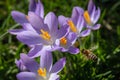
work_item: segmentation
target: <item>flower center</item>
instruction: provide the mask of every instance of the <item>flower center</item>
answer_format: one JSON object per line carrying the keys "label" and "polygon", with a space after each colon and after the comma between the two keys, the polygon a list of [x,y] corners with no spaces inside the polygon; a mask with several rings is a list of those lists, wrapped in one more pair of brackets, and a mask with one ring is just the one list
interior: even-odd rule
{"label": "flower center", "polygon": [[64,37],[60,39],[60,44],[62,45],[66,45],[67,43],[67,39]]}
{"label": "flower center", "polygon": [[89,13],[87,12],[89,11],[85,11],[84,14],[85,21],[86,21],[88,25],[92,25],[92,24]]}
{"label": "flower center", "polygon": [[39,76],[43,76],[41,77],[46,78],[46,69],[44,68],[45,69],[39,68],[37,71]]}
{"label": "flower center", "polygon": [[44,39],[49,41],[51,38],[50,34],[46,31],[42,29],[40,31],[42,34],[39,35]]}
{"label": "flower center", "polygon": [[76,27],[72,21],[73,20],[68,20],[68,24],[70,27],[70,28],[73,32],[77,32],[77,31]]}

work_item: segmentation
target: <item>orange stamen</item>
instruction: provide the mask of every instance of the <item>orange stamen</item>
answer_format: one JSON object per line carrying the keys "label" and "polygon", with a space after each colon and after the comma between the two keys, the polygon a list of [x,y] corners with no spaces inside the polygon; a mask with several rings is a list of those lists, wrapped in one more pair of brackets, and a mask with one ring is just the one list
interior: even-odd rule
{"label": "orange stamen", "polygon": [[86,12],[85,10],[84,15],[85,20],[89,25],[93,24],[91,22],[90,16],[87,10]]}
{"label": "orange stamen", "polygon": [[68,24],[70,27],[70,28],[73,32],[77,32],[77,30],[73,22],[71,21],[73,20],[68,20]]}
{"label": "orange stamen", "polygon": [[46,40],[50,40],[51,38],[50,34],[46,31],[45,31],[42,29],[40,30],[42,34],[40,34],[41,37]]}
{"label": "orange stamen", "polygon": [[67,39],[64,37],[60,39],[60,43],[63,45],[66,45],[67,43]]}
{"label": "orange stamen", "polygon": [[45,69],[39,68],[37,71],[39,76],[43,76],[41,77],[46,78],[46,69],[44,68]]}

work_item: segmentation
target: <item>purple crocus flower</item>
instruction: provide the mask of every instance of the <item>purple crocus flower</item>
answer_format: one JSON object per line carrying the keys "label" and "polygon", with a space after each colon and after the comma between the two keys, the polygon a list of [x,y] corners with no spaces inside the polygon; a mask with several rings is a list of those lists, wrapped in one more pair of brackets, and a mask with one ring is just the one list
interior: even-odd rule
{"label": "purple crocus flower", "polygon": [[[25,44],[29,45],[29,46],[33,45],[31,46],[41,47],[38,49],[37,47],[37,50],[39,50],[38,52],[38,53],[42,53],[43,52],[39,52],[39,51],[52,50],[56,49],[55,48],[55,46],[59,45],[59,39],[60,39],[66,35],[68,31],[68,27],[64,25],[64,26],[59,29],[58,28],[58,20],[54,13],[53,12],[49,12],[46,16],[44,20],[33,12],[29,12],[28,15],[28,20],[31,24],[32,26],[32,28],[29,24],[27,27],[30,26],[30,29],[28,29],[25,30],[21,32],[17,32],[17,39],[24,43]],[[36,53],[32,54],[34,53],[29,53],[29,55],[32,55],[31,58],[33,55],[37,57],[39,55],[41,55]],[[41,48],[42,47],[44,48]]]}
{"label": "purple crocus flower", "polygon": [[17,74],[17,76],[18,80],[59,80],[59,76],[58,74],[62,69],[65,65],[66,61],[66,59],[64,58],[62,58],[57,62],[53,65],[52,64],[52,60],[53,62],[52,54],[49,52],[47,52],[43,54],[40,59],[40,65],[33,59],[29,57],[25,54],[21,54],[21,59],[23,62],[23,63],[29,71],[30,72],[21,72]]}
{"label": "purple crocus flower", "polygon": [[79,49],[74,47],[75,46],[73,46],[77,38],[77,35],[75,33],[71,32],[69,33],[64,37],[60,39],[60,45],[57,47],[59,47],[58,51],[59,50],[63,52],[70,52],[71,54],[75,54],[79,53]]}
{"label": "purple crocus flower", "polygon": [[70,27],[70,31],[75,32],[77,35],[77,37],[84,37],[90,34],[90,29],[83,30],[84,27],[85,29],[85,22],[83,16],[84,10],[82,8],[78,7],[74,7],[73,9],[71,18],[67,18],[61,15],[61,17],[60,15],[58,19],[60,24],[61,25],[65,25],[66,24]]}
{"label": "purple crocus flower", "polygon": [[100,16],[100,8],[98,7],[97,9],[94,3],[93,4],[93,0],[89,0],[88,9],[87,11],[84,11],[84,20],[85,18],[87,28],[88,28],[92,30],[96,30],[100,28],[100,24],[96,24],[96,23],[98,20]]}

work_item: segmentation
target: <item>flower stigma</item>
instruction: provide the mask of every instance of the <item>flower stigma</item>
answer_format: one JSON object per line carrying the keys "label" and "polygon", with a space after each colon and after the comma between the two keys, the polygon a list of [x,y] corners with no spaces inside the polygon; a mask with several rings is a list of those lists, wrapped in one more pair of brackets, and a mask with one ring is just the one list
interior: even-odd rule
{"label": "flower stigma", "polygon": [[46,31],[42,29],[40,31],[42,34],[39,35],[44,39],[49,41],[51,38],[50,34]]}
{"label": "flower stigma", "polygon": [[68,24],[70,27],[70,28],[73,32],[77,32],[77,30],[73,22],[71,21],[73,20],[68,20]]}
{"label": "flower stigma", "polygon": [[67,44],[67,39],[64,37],[60,39],[60,44],[65,45]]}
{"label": "flower stigma", "polygon": [[86,21],[88,25],[92,25],[92,24],[89,13],[87,12],[89,11],[85,11],[84,14],[85,21]]}
{"label": "flower stigma", "polygon": [[39,76],[42,76],[40,77],[46,78],[46,69],[44,68],[45,69],[39,68],[37,71]]}

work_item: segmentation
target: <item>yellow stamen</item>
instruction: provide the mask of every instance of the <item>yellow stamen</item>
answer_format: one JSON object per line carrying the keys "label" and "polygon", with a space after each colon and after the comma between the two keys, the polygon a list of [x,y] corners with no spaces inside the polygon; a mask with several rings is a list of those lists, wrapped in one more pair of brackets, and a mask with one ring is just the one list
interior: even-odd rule
{"label": "yellow stamen", "polygon": [[46,40],[50,40],[51,36],[50,35],[47,31],[45,31],[42,29],[40,30],[42,34],[40,34],[41,37]]}
{"label": "yellow stamen", "polygon": [[60,39],[60,43],[63,45],[66,45],[67,43],[67,39],[64,37]]}
{"label": "yellow stamen", "polygon": [[26,15],[27,20],[30,18],[28,17],[30,16]]}
{"label": "yellow stamen", "polygon": [[89,25],[93,24],[91,22],[90,16],[87,10],[86,12],[85,10],[84,15],[85,20]]}
{"label": "yellow stamen", "polygon": [[45,69],[39,68],[37,71],[39,76],[43,76],[41,77],[46,78],[46,69],[44,68]]}
{"label": "yellow stamen", "polygon": [[73,32],[77,32],[77,30],[73,22],[71,21],[73,20],[68,20],[68,24],[70,27],[70,28]]}

